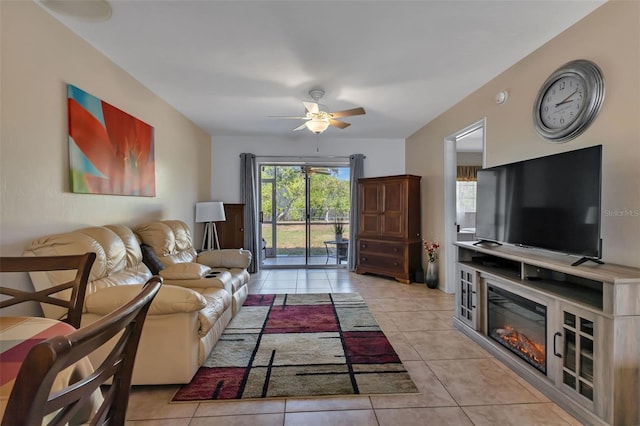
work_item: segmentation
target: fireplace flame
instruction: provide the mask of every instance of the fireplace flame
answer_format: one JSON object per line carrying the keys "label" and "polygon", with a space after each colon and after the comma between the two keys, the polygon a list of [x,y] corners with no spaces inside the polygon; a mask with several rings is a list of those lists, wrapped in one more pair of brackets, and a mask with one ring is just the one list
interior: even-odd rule
{"label": "fireplace flame", "polygon": [[539,365],[545,365],[545,359],[546,357],[544,345],[533,341],[523,334],[508,326],[504,326],[506,327],[497,329],[495,331],[501,341],[506,345],[510,347],[532,361]]}

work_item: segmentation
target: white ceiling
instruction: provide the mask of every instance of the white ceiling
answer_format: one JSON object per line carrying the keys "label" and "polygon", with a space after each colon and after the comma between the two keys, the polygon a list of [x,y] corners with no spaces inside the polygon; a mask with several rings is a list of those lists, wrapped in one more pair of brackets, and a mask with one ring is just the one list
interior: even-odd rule
{"label": "white ceiling", "polygon": [[303,137],[316,137],[307,130],[291,132],[300,122],[268,118],[273,115],[301,115],[304,110],[300,100],[310,100],[308,90],[321,87],[327,92],[321,102],[331,111],[363,106],[367,115],[345,118],[353,125],[343,130],[329,127],[325,137],[370,138],[405,138],[503,71],[603,4],[605,0],[415,1],[202,1],[179,0],[150,1],[112,0],[113,14],[109,21],[96,23],[82,22],[51,13],[147,87],[212,135]]}

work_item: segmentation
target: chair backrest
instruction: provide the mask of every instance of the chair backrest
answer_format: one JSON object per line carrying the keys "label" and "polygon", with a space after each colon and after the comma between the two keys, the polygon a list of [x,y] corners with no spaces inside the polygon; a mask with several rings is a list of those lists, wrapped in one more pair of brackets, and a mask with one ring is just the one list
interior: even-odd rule
{"label": "chair backrest", "polygon": [[[148,309],[153,299],[161,287],[162,278],[154,275],[143,287],[140,293],[131,301],[95,322],[65,336],[57,336],[39,343],[30,350],[22,364],[17,376],[3,416],[2,426],[17,425],[41,425],[46,415],[55,413],[49,424],[54,425],[64,425],[86,407],[94,392],[100,392],[100,386],[111,378],[111,386],[104,392],[104,400],[89,423],[93,425],[101,424],[118,425],[124,424],[128,402],[132,373],[139,340]],[[53,383],[58,373],[80,360],[120,333],[119,339],[103,363],[95,368],[94,373],[57,392],[50,394]]]}
{"label": "chair backrest", "polygon": [[[91,268],[96,258],[96,253],[86,253],[82,255],[49,256],[37,257],[0,257],[0,272],[27,272],[77,270],[74,279],[46,289],[31,292],[5,287],[0,287],[0,294],[11,296],[5,300],[0,301],[0,309],[9,306],[28,301],[33,301],[55,305],[67,308],[67,317],[63,320],[76,328],[80,327],[81,318],[87,285]],[[58,294],[55,298],[51,295],[65,291],[62,295]],[[68,294],[68,299],[64,297]]]}

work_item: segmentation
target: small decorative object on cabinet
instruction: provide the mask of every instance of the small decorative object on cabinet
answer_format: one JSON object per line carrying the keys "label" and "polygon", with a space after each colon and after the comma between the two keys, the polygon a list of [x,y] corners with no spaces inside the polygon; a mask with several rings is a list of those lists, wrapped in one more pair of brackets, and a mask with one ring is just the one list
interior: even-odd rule
{"label": "small decorative object on cabinet", "polygon": [[217,228],[221,249],[240,248],[244,248],[244,204],[229,204],[225,203],[224,206],[226,221],[218,223]]}
{"label": "small decorative object on cabinet", "polygon": [[435,242],[423,241],[423,246],[428,255],[428,260],[426,276],[426,283],[429,288],[434,289],[438,287],[439,274],[438,267],[438,254],[439,244]]}
{"label": "small decorative object on cabinet", "polygon": [[415,271],[421,267],[420,194],[420,176],[410,175],[400,175],[383,177],[359,179],[359,198],[358,213],[359,217],[357,251],[357,262],[356,273],[372,273],[392,277],[401,282],[408,284],[415,276]]}
{"label": "small decorative object on cabinet", "polygon": [[437,259],[433,261],[429,261],[428,263],[425,281],[426,281],[427,287],[431,289],[435,289],[438,288],[438,275],[439,273],[438,268],[438,264]]}

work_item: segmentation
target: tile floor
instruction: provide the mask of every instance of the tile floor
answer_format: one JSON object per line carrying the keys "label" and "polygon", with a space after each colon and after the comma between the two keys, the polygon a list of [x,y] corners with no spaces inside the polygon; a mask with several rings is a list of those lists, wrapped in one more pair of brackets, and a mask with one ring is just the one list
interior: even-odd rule
{"label": "tile floor", "polygon": [[264,270],[252,276],[249,293],[359,292],[365,300],[422,393],[385,396],[357,396],[330,398],[290,398],[277,400],[194,403],[169,403],[178,386],[139,386],[133,388],[127,415],[129,425],[285,425],[325,426],[344,425],[575,425],[581,424],[451,325],[454,307],[453,297],[438,290],[430,290],[423,284],[404,285],[385,278],[350,273],[345,270]]}

